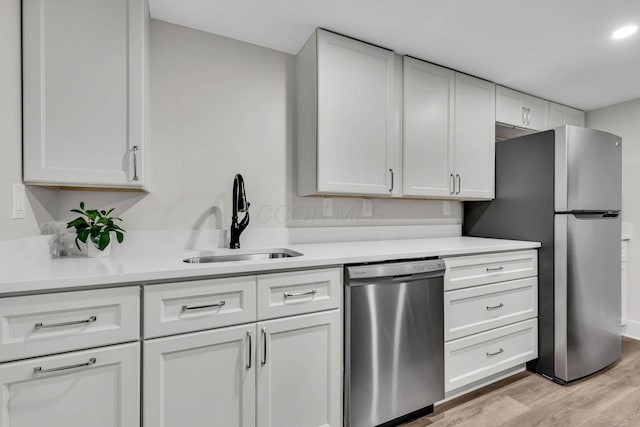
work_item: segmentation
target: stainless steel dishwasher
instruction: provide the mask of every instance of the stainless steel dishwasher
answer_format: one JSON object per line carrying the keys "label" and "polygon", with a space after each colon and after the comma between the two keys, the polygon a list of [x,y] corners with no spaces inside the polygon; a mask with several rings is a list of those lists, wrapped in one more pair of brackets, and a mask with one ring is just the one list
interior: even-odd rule
{"label": "stainless steel dishwasher", "polygon": [[433,403],[444,398],[444,348],[443,289],[444,261],[435,259],[347,266],[345,270],[346,285],[345,290],[345,426],[350,427],[395,426],[433,411]]}

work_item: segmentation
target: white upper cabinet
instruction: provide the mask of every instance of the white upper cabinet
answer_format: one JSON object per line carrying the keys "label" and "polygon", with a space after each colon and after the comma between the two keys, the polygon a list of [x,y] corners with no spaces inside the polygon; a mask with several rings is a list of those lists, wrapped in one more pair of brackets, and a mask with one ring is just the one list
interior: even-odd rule
{"label": "white upper cabinet", "polygon": [[552,129],[560,126],[567,125],[585,127],[585,115],[584,111],[579,110],[562,105],[551,102],[550,104],[549,117],[549,128]]}
{"label": "white upper cabinet", "polygon": [[415,59],[404,57],[403,164],[403,194],[408,196],[461,199],[491,199],[494,195],[495,94],[495,84]]}
{"label": "white upper cabinet", "polygon": [[495,142],[495,87],[493,83],[456,72],[454,132],[455,136],[454,157],[455,183],[455,198],[466,200],[493,199],[495,192],[494,184]]}
{"label": "white upper cabinet", "polygon": [[297,136],[298,152],[298,195],[329,194],[392,195],[395,175],[399,172],[390,159],[398,139],[395,135],[394,77],[395,73],[394,55],[391,51],[318,29],[298,55],[298,132]]}
{"label": "white upper cabinet", "polygon": [[146,57],[148,50],[148,14],[145,0],[23,0],[23,49],[24,181],[28,184],[120,188],[142,188],[144,184],[145,129],[146,87]]}
{"label": "white upper cabinet", "polygon": [[408,196],[437,197],[450,197],[452,192],[451,165],[454,129],[454,111],[455,71],[408,57],[403,57],[403,194]]}
{"label": "white upper cabinet", "polygon": [[549,101],[535,97],[500,86],[496,86],[496,121],[505,124],[540,131],[548,128],[549,108]]}

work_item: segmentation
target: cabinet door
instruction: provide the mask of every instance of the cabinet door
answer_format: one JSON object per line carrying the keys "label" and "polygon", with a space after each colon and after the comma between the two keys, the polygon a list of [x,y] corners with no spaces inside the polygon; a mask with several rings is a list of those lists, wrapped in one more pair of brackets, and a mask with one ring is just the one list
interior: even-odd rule
{"label": "cabinet door", "polygon": [[450,70],[408,57],[404,57],[404,103],[403,118],[404,122],[403,141],[403,194],[410,196],[447,197],[453,192],[450,167],[451,154],[450,149],[453,138],[453,132],[455,71]]}
{"label": "cabinet door", "polygon": [[144,392],[143,419],[145,427],[178,427],[233,426],[246,427],[255,425],[255,322],[253,324],[144,341],[144,371],[143,382]]}
{"label": "cabinet door", "polygon": [[524,127],[526,126],[526,116],[522,100],[523,94],[507,88],[499,86],[496,86],[495,120],[498,122],[513,126]]}
{"label": "cabinet door", "polygon": [[134,343],[93,350],[76,352],[55,356],[37,358],[24,361],[4,364],[0,366],[0,390],[2,405],[0,411],[0,427],[34,427],[38,426],[55,427],[132,427],[139,426],[139,343]]}
{"label": "cabinet door", "polygon": [[526,109],[526,123],[525,127],[534,130],[541,131],[548,128],[549,105],[549,101],[534,97],[525,95],[523,101],[523,105]]}
{"label": "cabinet door", "polygon": [[394,53],[390,51],[325,31],[319,31],[317,42],[318,107],[317,112],[317,186],[320,193],[389,195],[391,187],[391,174],[387,147],[393,137]]}
{"label": "cabinet door", "polygon": [[454,135],[455,144],[454,149],[454,166],[457,190],[456,197],[464,199],[492,199],[494,195],[495,133],[495,87],[493,83],[462,74],[456,72]]}
{"label": "cabinet door", "polygon": [[49,184],[75,186],[118,187],[139,187],[143,186],[144,126],[144,73],[146,2],[142,0],[23,0],[24,157],[24,181],[31,184]]}
{"label": "cabinet door", "polygon": [[258,370],[257,389],[257,426],[282,427],[341,426],[342,408],[342,339],[341,326],[342,320],[339,309],[326,312],[291,317],[257,323],[260,336],[257,359]]}
{"label": "cabinet door", "polygon": [[549,119],[548,128],[552,129],[564,125],[570,125],[584,127],[585,125],[585,113],[582,111],[561,105],[560,104],[550,103]]}

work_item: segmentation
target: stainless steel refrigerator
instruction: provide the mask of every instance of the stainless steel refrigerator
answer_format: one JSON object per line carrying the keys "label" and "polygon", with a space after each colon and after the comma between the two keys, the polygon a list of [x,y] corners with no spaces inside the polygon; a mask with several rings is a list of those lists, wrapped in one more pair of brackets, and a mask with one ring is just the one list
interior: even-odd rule
{"label": "stainless steel refrigerator", "polygon": [[489,202],[466,202],[464,208],[463,235],[540,241],[538,302],[539,318],[539,358],[529,363],[529,368],[559,383],[567,383],[601,370],[619,359],[621,352],[621,224],[620,220],[621,198],[621,162],[622,142],[620,137],[604,132],[572,126],[564,126],[556,129],[502,141],[496,142],[496,198]]}

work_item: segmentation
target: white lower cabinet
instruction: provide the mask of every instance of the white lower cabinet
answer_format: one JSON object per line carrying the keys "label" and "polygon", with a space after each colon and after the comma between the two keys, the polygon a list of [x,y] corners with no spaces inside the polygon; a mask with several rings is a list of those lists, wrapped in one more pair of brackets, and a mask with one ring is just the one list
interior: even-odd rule
{"label": "white lower cabinet", "polygon": [[245,325],[151,340],[144,343],[144,369],[143,380],[144,394],[143,413],[144,425],[150,427],[179,427],[230,426],[247,427],[255,425],[255,323]]}
{"label": "white lower cabinet", "polygon": [[0,397],[2,404],[0,411],[0,427],[6,427],[132,427],[139,426],[140,421],[139,410],[139,364],[140,360],[139,343],[133,343],[32,359],[0,365]]}
{"label": "white lower cabinet", "polygon": [[495,381],[502,376],[524,367],[524,363],[537,357],[538,286],[537,267],[537,250],[523,250],[518,251],[473,255],[445,257],[446,270],[444,280],[445,393],[448,398]]}
{"label": "white lower cabinet", "polygon": [[257,426],[273,427],[300,427],[341,426],[342,412],[341,400],[342,386],[342,345],[341,326],[342,318],[338,309],[326,312],[296,316],[257,323],[260,336],[260,343],[258,347],[257,396]]}
{"label": "white lower cabinet", "polygon": [[[207,427],[211,426],[238,427],[340,427],[342,420],[342,325],[340,285],[342,281],[340,270],[334,268],[210,281],[209,288],[199,281],[196,289],[184,282],[185,294],[197,289],[198,294],[220,297],[215,291],[227,283],[258,283],[257,305],[254,288],[245,290],[244,294],[250,296],[251,304],[242,304],[248,315],[258,320],[239,325],[164,337],[146,336],[143,349],[143,424],[147,427]],[[271,296],[289,292],[295,299],[286,303],[285,312],[280,305],[270,306]],[[268,320],[268,316],[305,310],[300,314]],[[150,288],[149,294],[170,300],[173,294],[154,294]],[[191,323],[192,328],[200,328],[202,323]],[[160,284],[157,291],[164,291]]]}

